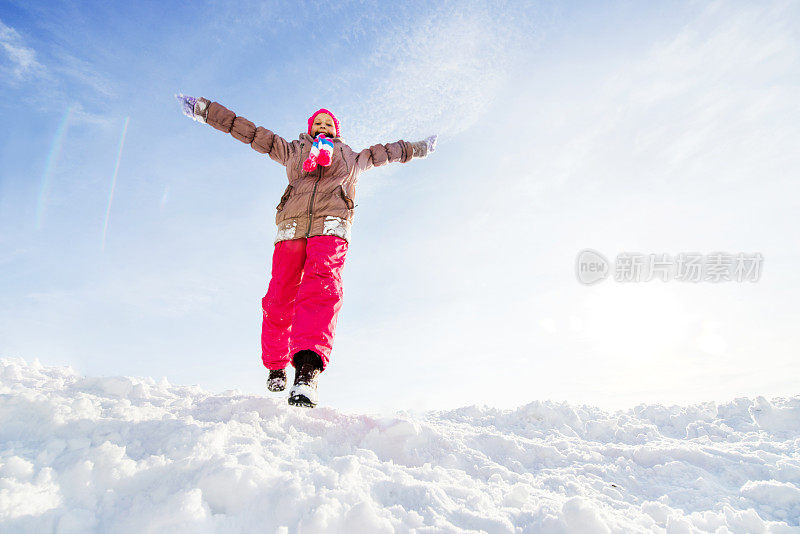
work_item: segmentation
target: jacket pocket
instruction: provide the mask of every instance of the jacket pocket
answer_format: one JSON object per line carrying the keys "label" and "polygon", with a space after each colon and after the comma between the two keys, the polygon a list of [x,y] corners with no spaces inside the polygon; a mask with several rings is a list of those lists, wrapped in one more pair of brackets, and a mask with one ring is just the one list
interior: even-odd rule
{"label": "jacket pocket", "polygon": [[292,185],[288,185],[284,193],[281,198],[279,204],[275,207],[278,211],[282,210],[284,206],[290,195],[291,191],[293,187]]}
{"label": "jacket pocket", "polygon": [[355,206],[353,201],[345,192],[344,188],[341,184],[339,187],[339,191],[341,196],[345,203],[348,209],[352,210]]}

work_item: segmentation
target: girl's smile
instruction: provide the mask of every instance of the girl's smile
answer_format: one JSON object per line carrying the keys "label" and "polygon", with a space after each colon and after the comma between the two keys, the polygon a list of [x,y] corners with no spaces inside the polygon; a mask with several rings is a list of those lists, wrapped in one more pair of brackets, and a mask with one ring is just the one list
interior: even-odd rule
{"label": "girl's smile", "polygon": [[332,117],[325,113],[320,113],[315,118],[312,127],[312,137],[315,137],[321,133],[324,133],[329,138],[336,137],[336,128]]}

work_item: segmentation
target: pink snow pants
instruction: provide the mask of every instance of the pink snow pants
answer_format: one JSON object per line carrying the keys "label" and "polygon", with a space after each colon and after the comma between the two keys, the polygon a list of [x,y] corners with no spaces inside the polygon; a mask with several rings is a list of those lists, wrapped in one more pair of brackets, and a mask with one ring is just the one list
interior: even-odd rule
{"label": "pink snow pants", "polygon": [[321,356],[324,367],[329,362],[337,319],[342,304],[343,292],[341,275],[349,242],[337,236],[316,236],[307,238],[279,241],[275,246],[272,261],[272,274],[267,293],[262,300],[263,317],[261,338],[263,365],[269,369],[282,369],[292,362],[292,356],[300,350],[312,350]]}

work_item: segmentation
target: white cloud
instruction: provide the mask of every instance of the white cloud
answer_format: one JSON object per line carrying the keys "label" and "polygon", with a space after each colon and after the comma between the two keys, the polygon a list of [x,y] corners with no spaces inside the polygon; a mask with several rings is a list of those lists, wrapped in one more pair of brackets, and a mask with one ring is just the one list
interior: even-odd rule
{"label": "white cloud", "polygon": [[[87,61],[63,49],[50,46],[37,51],[26,44],[19,32],[0,21],[0,50],[5,51],[0,53],[0,84],[18,87],[25,83],[26,92],[22,98],[29,103],[34,102],[39,106],[45,108],[64,108],[71,105],[77,108],[76,118],[90,123],[107,120],[105,118],[84,111],[81,102],[105,100],[115,95],[116,88],[114,83]],[[72,86],[76,83],[86,87],[89,91],[79,92]]]}
{"label": "white cloud", "polygon": [[3,74],[2,78],[15,82],[22,81],[43,71],[44,67],[36,61],[36,54],[33,49],[25,46],[22,38],[16,30],[6,25],[0,20],[0,46],[5,52],[5,54],[10,61],[10,65],[0,65],[0,70]]}
{"label": "white cloud", "polygon": [[[600,306],[589,311],[586,302],[598,290],[579,287],[572,271],[575,254],[584,246],[596,247],[611,256],[625,250],[656,253],[722,249],[766,252],[772,263],[771,279],[784,285],[786,303],[791,301],[791,252],[797,249],[787,228],[797,227],[797,186],[792,173],[800,164],[795,147],[799,138],[797,4],[741,5],[724,3],[694,6],[690,13],[666,28],[661,21],[650,21],[662,34],[657,40],[648,33],[636,45],[619,48],[595,35],[591,46],[549,47],[530,58],[529,70],[496,108],[503,118],[485,117],[478,123],[503,144],[488,152],[471,154],[474,171],[435,176],[441,187],[433,202],[421,197],[403,241],[393,242],[393,263],[406,278],[403,298],[423,294],[417,287],[451,265],[459,266],[450,277],[439,277],[429,302],[405,322],[415,334],[410,343],[400,339],[391,349],[404,356],[423,346],[438,355],[463,345],[458,362],[466,368],[479,369],[488,354],[523,354],[536,363],[507,380],[523,387],[550,387],[555,396],[595,395],[593,402],[628,394],[625,376],[609,377],[600,390],[582,357],[601,363],[611,356],[642,363],[642,382],[669,374],[654,371],[660,350],[678,362],[696,357],[697,351],[686,328],[676,331],[686,317],[668,298],[656,315],[672,320],[659,326],[675,335],[664,342],[653,335],[658,325],[617,330],[619,344],[599,320],[621,317],[616,311],[624,288],[607,281]],[[768,337],[755,324],[768,297],[770,281],[764,280],[753,288],[732,285],[724,288],[742,295],[735,313],[721,288],[668,285],[702,319],[717,318],[731,328],[699,343],[703,350],[726,352],[702,361],[740,373],[726,384],[728,391],[742,391],[752,371],[768,359],[773,370],[790,358],[789,350],[760,347],[757,354],[748,347],[776,338],[793,347],[797,336],[782,336],[787,309],[768,328]],[[562,376],[567,367],[580,367],[587,384],[553,384],[547,379]],[[547,336],[529,335],[527,325],[543,321],[543,330],[559,324],[551,344]],[[450,323],[430,334],[413,325],[429,323],[446,316]],[[524,114],[533,126],[524,136],[509,136]],[[706,380],[707,367],[691,367],[692,388]],[[423,225],[427,212],[454,214],[436,219],[435,232]],[[496,317],[498,333],[507,328],[514,336],[493,335],[490,328],[473,335]],[[572,335],[568,327],[573,314],[585,325],[580,336]],[[783,373],[764,373],[764,388],[781,383]],[[474,281],[487,281],[492,289],[480,295]],[[654,288],[643,284],[629,287],[643,295]],[[739,352],[751,359],[728,366]],[[614,21],[622,33],[629,20]],[[459,332],[442,343],[443,332]],[[463,297],[449,300],[449,288]],[[472,313],[471,302],[480,302],[479,312]],[[494,294],[502,305],[492,306]]]}
{"label": "white cloud", "polygon": [[92,64],[63,50],[59,50],[54,53],[55,59],[51,68],[54,72],[81,84],[91,89],[100,97],[109,97],[114,96],[114,84],[107,78],[96,70]]}
{"label": "white cloud", "polygon": [[403,23],[382,30],[375,46],[353,72],[345,76],[351,86],[345,94],[363,93],[364,97],[342,103],[344,122],[352,117],[354,124],[347,127],[349,141],[356,147],[398,138],[417,139],[434,133],[453,135],[468,130],[483,113],[505,81],[508,69],[518,51],[530,52],[535,34],[531,29],[536,17],[514,19],[510,10],[490,9],[485,6],[444,3],[413,20],[401,16]]}

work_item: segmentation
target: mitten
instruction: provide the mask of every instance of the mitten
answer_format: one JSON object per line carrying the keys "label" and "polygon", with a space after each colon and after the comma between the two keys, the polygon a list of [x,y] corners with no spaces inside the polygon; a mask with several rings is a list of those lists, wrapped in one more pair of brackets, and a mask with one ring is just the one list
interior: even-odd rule
{"label": "mitten", "polygon": [[435,151],[438,139],[438,135],[434,134],[425,139],[427,146],[427,153],[429,154],[434,152]]}
{"label": "mitten", "polygon": [[438,138],[438,135],[433,135],[423,140],[411,143],[413,151],[413,157],[418,158],[424,158],[429,154],[435,151]]}
{"label": "mitten", "polygon": [[183,114],[192,119],[202,123],[206,123],[209,101],[203,98],[197,98],[181,94],[176,94],[175,96],[178,100],[180,102]]}

